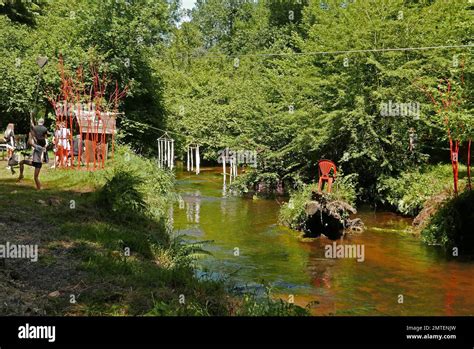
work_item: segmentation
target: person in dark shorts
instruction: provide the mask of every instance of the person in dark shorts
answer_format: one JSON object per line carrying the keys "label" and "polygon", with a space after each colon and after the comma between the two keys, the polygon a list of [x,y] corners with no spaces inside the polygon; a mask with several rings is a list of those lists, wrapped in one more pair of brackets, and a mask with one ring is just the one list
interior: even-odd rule
{"label": "person in dark shorts", "polygon": [[31,166],[35,168],[34,173],[34,180],[36,185],[36,189],[39,190],[41,189],[41,183],[39,177],[40,171],[42,167],[43,155],[46,152],[48,131],[44,126],[44,120],[40,119],[38,122],[38,126],[32,126],[30,133],[31,145],[33,149],[32,160],[24,160],[20,161],[20,174],[18,180],[19,183],[24,177],[23,175],[24,169],[24,165]]}

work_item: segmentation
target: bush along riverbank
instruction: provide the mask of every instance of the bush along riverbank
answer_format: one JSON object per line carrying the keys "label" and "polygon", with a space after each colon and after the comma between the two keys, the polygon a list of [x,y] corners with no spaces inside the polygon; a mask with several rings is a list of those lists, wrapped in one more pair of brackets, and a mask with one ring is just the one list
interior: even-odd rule
{"label": "bush along riverbank", "polygon": [[429,216],[421,231],[421,236],[424,241],[430,244],[443,246],[449,254],[454,256],[469,255],[474,256],[474,230],[473,226],[474,218],[474,192],[467,189],[459,195],[454,197],[449,197],[440,203],[438,208],[433,214]]}
{"label": "bush along riverbank", "polygon": [[7,259],[0,262],[0,308],[3,314],[10,315],[31,314],[66,315],[305,315],[307,310],[272,298],[270,294],[265,297],[251,295],[239,296],[231,292],[231,283],[223,280],[198,279],[195,275],[196,260],[207,253],[200,244],[187,243],[182,239],[172,235],[167,215],[174,198],[173,189],[173,175],[169,172],[158,169],[155,162],[136,155],[128,147],[120,146],[116,151],[114,162],[109,162],[107,170],[91,172],[42,168],[43,191],[35,191],[30,180],[32,174],[27,171],[25,181],[19,185],[7,171],[2,171],[0,190],[0,223],[3,233],[1,242],[38,244],[38,263]]}
{"label": "bush along riverbank", "polygon": [[[438,201],[452,195],[453,182],[452,171],[452,166],[448,164],[441,165],[427,165],[411,171],[405,171],[394,177],[382,176],[376,186],[378,202],[389,207],[397,212],[407,216],[416,216],[425,208],[426,204],[438,197]],[[460,166],[459,171],[459,183],[461,187],[466,187],[467,170],[465,166]]]}
{"label": "bush along riverbank", "polygon": [[474,230],[471,226],[473,221],[474,196],[467,186],[467,169],[464,165],[459,167],[459,185],[461,192],[459,196],[454,195],[453,187],[452,168],[448,163],[444,165],[429,165],[416,170],[403,172],[397,177],[385,177],[378,183],[377,188],[379,196],[379,201],[400,213],[408,216],[415,217],[413,221],[413,233],[418,236],[427,244],[443,246],[450,255],[454,247],[458,255],[465,254],[473,254],[474,250],[473,234]]}

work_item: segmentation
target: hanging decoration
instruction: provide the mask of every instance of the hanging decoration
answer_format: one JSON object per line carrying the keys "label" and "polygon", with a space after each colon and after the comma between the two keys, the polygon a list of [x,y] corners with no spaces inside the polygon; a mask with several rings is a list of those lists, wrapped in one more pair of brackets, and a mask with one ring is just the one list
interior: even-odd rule
{"label": "hanging decoration", "polygon": [[174,139],[169,137],[166,131],[164,135],[157,139],[158,145],[158,166],[161,168],[168,168],[173,170],[174,166]]}
{"label": "hanging decoration", "polygon": [[197,176],[200,172],[200,158],[199,145],[195,144],[196,145],[192,145],[192,144],[188,146],[187,153],[187,171],[190,172],[194,172],[194,170]]}
{"label": "hanging decoration", "polygon": [[[226,191],[227,183],[227,175],[230,175],[229,176],[229,185],[234,181],[238,174],[238,170],[237,168],[238,164],[238,160],[235,152],[227,148],[221,153],[220,158],[218,159],[222,161],[223,171],[223,191],[225,192]],[[229,165],[229,173],[227,174],[226,163],[230,164]]]}

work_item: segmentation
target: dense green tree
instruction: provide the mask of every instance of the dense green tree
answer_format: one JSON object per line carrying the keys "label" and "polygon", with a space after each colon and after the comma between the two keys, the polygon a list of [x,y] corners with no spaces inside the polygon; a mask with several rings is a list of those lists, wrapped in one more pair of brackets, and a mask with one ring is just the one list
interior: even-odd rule
{"label": "dense green tree", "polygon": [[[459,75],[462,63],[466,81],[472,81],[472,53],[464,48],[381,51],[381,49],[455,45],[466,45],[472,36],[472,21],[469,16],[469,4],[463,1],[448,3],[440,1],[320,2],[240,2],[199,1],[192,15],[192,20],[176,32],[176,38],[193,37],[192,52],[176,39],[159,67],[163,70],[170,61],[176,61],[178,51],[187,56],[164,74],[166,84],[165,99],[170,111],[170,126],[183,136],[183,143],[198,141],[203,145],[208,159],[215,159],[217,150],[227,146],[257,150],[261,161],[254,179],[285,180],[292,184],[314,180],[317,160],[324,157],[334,159],[346,173],[356,173],[368,195],[374,196],[376,179],[383,175],[393,175],[406,168],[422,163],[446,147],[445,129],[436,120],[432,104],[420,87],[436,88],[436,82],[443,77]],[[419,115],[383,115],[382,108],[389,103],[419,103]],[[472,108],[472,102],[466,102],[459,114],[467,116]],[[410,148],[410,137],[417,139],[416,147]],[[230,18],[231,9],[237,14],[245,14]],[[322,55],[316,52],[336,52]],[[287,17],[291,10],[293,21]]]}

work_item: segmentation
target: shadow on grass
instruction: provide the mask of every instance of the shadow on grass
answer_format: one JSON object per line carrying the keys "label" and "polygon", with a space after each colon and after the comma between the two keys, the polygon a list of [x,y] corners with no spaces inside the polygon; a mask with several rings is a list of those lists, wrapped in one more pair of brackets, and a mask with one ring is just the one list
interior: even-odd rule
{"label": "shadow on grass", "polygon": [[[95,192],[54,189],[48,186],[45,190],[36,191],[27,182],[18,184],[12,179],[3,179],[0,183],[0,223],[8,228],[1,240],[15,242],[21,234],[27,237],[21,240],[38,244],[40,251],[40,263],[31,264],[26,267],[20,263],[11,263],[8,267],[17,273],[28,289],[47,298],[49,303],[43,307],[52,315],[141,315],[149,313],[156,315],[209,314],[226,314],[226,308],[222,300],[226,299],[223,286],[219,282],[196,280],[192,267],[172,261],[174,252],[163,220],[156,221],[143,215],[127,222],[122,220],[97,205]],[[190,306],[179,303],[180,295],[186,295]],[[47,297],[53,291],[59,291],[60,296]],[[71,304],[72,295],[76,302]],[[156,312],[157,303],[161,310]]]}

